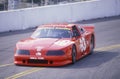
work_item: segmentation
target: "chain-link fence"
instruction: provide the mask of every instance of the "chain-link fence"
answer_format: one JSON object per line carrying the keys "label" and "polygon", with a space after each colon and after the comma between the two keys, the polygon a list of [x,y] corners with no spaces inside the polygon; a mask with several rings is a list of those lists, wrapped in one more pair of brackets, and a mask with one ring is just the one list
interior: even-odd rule
{"label": "chain-link fence", "polygon": [[36,7],[41,6],[52,5],[63,4],[76,2],[85,1],[89,1],[87,0],[0,0],[0,11],[8,10],[19,9],[23,8]]}

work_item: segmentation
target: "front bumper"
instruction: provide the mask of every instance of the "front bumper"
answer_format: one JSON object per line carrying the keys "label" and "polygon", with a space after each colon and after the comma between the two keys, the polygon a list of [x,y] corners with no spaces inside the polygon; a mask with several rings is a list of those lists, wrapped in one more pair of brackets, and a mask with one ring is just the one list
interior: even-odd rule
{"label": "front bumper", "polygon": [[69,56],[50,56],[38,57],[34,56],[20,55],[15,55],[14,58],[14,63],[17,65],[22,65],[35,66],[62,66],[68,64],[72,62],[71,59],[71,57]]}

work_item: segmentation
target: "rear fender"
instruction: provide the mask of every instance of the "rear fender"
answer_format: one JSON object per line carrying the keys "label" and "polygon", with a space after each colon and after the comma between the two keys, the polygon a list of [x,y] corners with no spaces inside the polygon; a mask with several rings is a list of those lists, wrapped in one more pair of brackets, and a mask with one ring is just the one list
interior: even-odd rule
{"label": "rear fender", "polygon": [[88,25],[90,26],[85,25],[87,26],[82,26],[86,31],[94,33],[94,25]]}

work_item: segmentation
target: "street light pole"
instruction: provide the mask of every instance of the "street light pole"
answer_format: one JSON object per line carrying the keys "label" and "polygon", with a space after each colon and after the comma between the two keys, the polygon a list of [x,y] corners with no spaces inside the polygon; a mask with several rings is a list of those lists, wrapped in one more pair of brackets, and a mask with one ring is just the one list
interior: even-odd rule
{"label": "street light pole", "polygon": [[34,1],[32,0],[32,6],[33,8]]}

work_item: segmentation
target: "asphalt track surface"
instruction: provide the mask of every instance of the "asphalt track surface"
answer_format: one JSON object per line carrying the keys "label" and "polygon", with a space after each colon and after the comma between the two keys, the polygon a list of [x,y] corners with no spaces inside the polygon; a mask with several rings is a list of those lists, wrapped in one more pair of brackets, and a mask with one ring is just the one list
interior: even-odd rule
{"label": "asphalt track surface", "polygon": [[75,65],[71,64],[65,66],[59,67],[33,67],[21,66],[17,66],[13,64],[13,58],[15,45],[18,40],[29,37],[34,30],[35,29],[28,29],[23,31],[19,31],[9,32],[0,33],[0,79],[120,79],[120,16],[116,16],[116,17],[105,18],[101,19],[97,19],[86,21],[78,22],[76,23],[89,24],[94,24],[95,26],[96,43],[96,47],[93,54],[81,59],[74,64]]}

